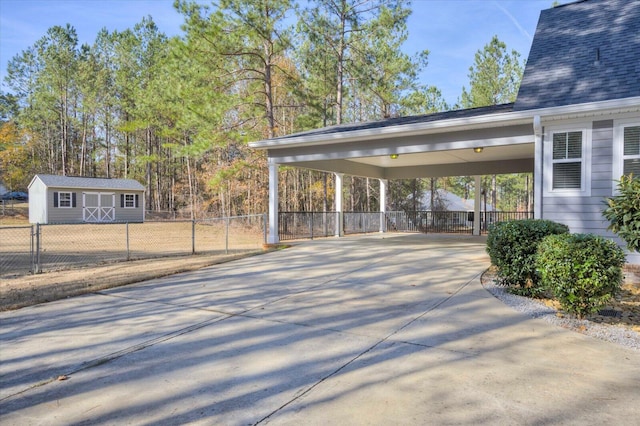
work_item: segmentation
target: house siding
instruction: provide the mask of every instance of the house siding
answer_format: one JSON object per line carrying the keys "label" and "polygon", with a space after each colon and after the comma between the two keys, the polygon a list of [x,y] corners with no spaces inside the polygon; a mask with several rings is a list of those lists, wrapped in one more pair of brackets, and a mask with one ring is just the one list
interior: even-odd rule
{"label": "house siding", "polygon": [[[607,229],[608,223],[602,214],[606,198],[612,196],[613,152],[613,120],[605,120],[592,122],[591,191],[590,197],[543,197],[543,207],[542,218],[555,221],[567,225],[572,233],[589,233],[612,239],[618,243],[621,247],[625,247],[625,243]],[[627,252],[627,261],[636,264],[640,264],[640,254]]]}

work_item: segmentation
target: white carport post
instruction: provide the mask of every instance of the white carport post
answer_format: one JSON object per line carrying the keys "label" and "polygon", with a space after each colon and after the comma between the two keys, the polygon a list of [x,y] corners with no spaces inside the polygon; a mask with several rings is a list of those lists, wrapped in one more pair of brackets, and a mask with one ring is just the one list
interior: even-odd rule
{"label": "white carport post", "polygon": [[340,237],[344,235],[344,228],[343,195],[343,173],[335,173],[335,207],[337,216],[335,234],[336,237]]}
{"label": "white carport post", "polygon": [[269,171],[269,230],[267,242],[269,244],[275,244],[279,243],[278,222],[278,206],[279,202],[278,195],[278,164],[270,160],[269,161],[268,165]]}
{"label": "white carport post", "polygon": [[379,179],[380,187],[380,228],[379,232],[383,233],[386,232],[386,203],[387,187],[388,181],[385,179]]}
{"label": "white carport post", "polygon": [[481,219],[480,215],[481,201],[481,176],[478,175],[474,176],[475,185],[474,206],[474,210],[473,235],[478,236],[480,235],[480,231]]}

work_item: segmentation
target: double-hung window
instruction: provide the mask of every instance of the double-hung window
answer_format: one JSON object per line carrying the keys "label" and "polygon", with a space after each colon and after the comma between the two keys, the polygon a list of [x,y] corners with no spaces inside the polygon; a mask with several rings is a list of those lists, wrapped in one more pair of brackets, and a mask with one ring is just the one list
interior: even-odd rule
{"label": "double-hung window", "polygon": [[613,168],[614,191],[615,191],[617,183],[621,176],[632,174],[637,177],[640,177],[640,118],[628,119],[616,120],[614,123],[614,130],[613,159],[614,163]]}
{"label": "double-hung window", "polygon": [[125,194],[124,199],[124,207],[127,208],[135,208],[135,198],[134,194]]}
{"label": "double-hung window", "polygon": [[634,126],[624,127],[623,134],[623,174],[626,175],[633,173],[635,176],[640,177],[640,125]]}
{"label": "double-hung window", "polygon": [[138,208],[139,204],[139,194],[120,194],[120,207],[125,208]]}
{"label": "double-hung window", "polygon": [[546,196],[590,196],[590,165],[591,133],[590,124],[583,126],[549,128],[545,138],[545,162],[547,173],[544,187]]}
{"label": "double-hung window", "polygon": [[72,206],[72,196],[71,192],[59,192],[58,195],[58,203],[57,207],[62,208],[71,208]]}

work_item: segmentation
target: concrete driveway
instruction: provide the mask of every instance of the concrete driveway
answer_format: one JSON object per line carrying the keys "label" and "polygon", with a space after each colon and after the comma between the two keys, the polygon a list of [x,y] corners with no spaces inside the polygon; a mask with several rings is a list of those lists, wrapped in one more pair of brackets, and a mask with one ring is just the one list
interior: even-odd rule
{"label": "concrete driveway", "polygon": [[288,249],[170,277],[11,312],[0,313],[0,400],[0,425],[163,424],[241,425],[260,424],[367,424],[380,425],[511,424],[515,425],[576,424],[637,425],[640,418],[640,353],[532,319],[505,306],[482,288],[478,277],[489,264],[482,239],[390,234],[310,241]]}

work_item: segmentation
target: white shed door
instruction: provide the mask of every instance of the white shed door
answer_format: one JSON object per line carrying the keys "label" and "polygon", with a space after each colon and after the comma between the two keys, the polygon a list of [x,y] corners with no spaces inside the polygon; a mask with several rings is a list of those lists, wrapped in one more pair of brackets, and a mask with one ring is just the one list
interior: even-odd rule
{"label": "white shed door", "polygon": [[115,221],[115,193],[106,193],[88,192],[83,194],[83,220],[86,222],[111,222]]}

